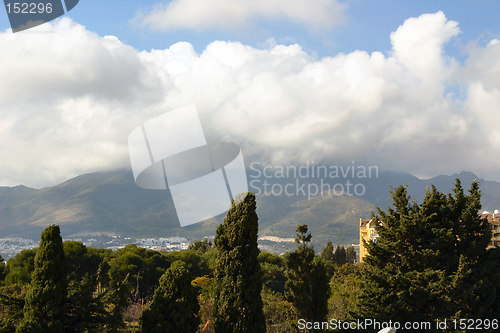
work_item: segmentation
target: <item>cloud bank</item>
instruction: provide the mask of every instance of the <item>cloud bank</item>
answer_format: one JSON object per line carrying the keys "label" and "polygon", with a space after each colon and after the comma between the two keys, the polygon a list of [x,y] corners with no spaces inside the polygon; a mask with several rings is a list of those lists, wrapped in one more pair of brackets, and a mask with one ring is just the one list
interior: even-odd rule
{"label": "cloud bank", "polygon": [[500,127],[495,125],[500,102],[500,43],[494,40],[485,46],[472,47],[467,61],[462,65],[444,52],[443,45],[460,33],[457,22],[448,20],[441,12],[408,19],[390,35],[393,50],[389,53],[358,51],[316,59],[297,45],[277,45],[268,49],[258,49],[236,42],[214,41],[200,55],[186,42],[177,43],[166,49],[139,52],[111,36],[101,37],[66,18],[52,24],[47,24],[23,34],[0,33],[0,185],[24,184],[39,187],[54,184],[84,172],[128,166],[127,137],[131,130],[146,120],[171,109],[194,103],[198,108],[208,140],[227,140],[241,145],[248,161],[257,160],[272,164],[303,163],[308,160],[336,164],[353,161],[374,164],[383,169],[399,170],[428,176],[465,170],[477,171],[482,177],[500,179]]}
{"label": "cloud bank", "polygon": [[149,12],[143,13],[136,18],[137,22],[154,30],[168,30],[180,28],[198,29],[219,28],[241,26],[255,19],[285,19],[309,26],[327,28],[345,21],[345,13],[346,5],[336,0],[233,0],[229,1],[221,0],[174,0],[166,4],[158,4]]}

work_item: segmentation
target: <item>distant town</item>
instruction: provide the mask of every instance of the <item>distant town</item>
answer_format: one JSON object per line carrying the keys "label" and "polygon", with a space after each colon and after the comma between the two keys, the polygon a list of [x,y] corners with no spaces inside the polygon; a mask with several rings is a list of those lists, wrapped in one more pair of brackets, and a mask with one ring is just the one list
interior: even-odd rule
{"label": "distant town", "polygon": [[[82,242],[84,245],[99,248],[103,248],[115,250],[123,247],[128,244],[136,244],[137,246],[157,251],[174,252],[172,251],[186,250],[190,244],[194,239],[191,240],[184,237],[143,238],[135,238],[105,233],[89,233],[85,234],[63,236],[63,241],[75,241]],[[13,257],[18,253],[25,249],[30,249],[38,247],[39,241],[20,237],[7,237],[5,238],[0,238],[0,253],[5,260]],[[274,236],[264,236],[259,238],[259,247],[261,250],[281,254],[294,249],[296,246],[293,238],[282,238]],[[208,236],[207,239],[213,242],[214,236]]]}
{"label": "distant town", "polygon": [[[127,237],[123,237],[119,235],[99,234],[90,234],[85,236],[71,237],[63,237],[63,241],[75,241],[82,242],[84,245],[99,248],[103,248],[115,250],[123,247],[128,244],[136,244],[137,246],[158,251],[164,251],[169,252],[188,249],[190,241],[183,237],[149,238],[138,239]],[[16,254],[25,249],[30,249],[38,247],[39,241],[17,237],[10,238],[0,238],[0,253],[3,257],[6,260],[15,256]]]}

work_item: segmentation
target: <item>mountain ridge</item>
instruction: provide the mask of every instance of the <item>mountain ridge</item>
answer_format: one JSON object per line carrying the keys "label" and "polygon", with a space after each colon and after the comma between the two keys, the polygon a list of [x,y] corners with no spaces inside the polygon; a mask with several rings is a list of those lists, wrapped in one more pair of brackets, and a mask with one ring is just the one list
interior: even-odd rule
{"label": "mountain ridge", "polygon": [[[60,224],[64,235],[88,232],[118,233],[125,236],[144,237],[182,236],[192,239],[215,234],[216,226],[225,218],[223,214],[203,222],[182,228],[179,225],[172,199],[168,191],[142,189],[136,186],[131,171],[126,169],[83,174],[51,187],[36,189],[21,185],[12,187],[0,187],[0,235],[4,237],[9,236],[21,236],[36,239],[44,227],[51,224]],[[468,188],[473,179],[479,179],[483,194],[483,208],[491,210],[500,206],[500,183],[480,179],[472,172],[464,171],[450,175],[441,175],[428,179],[422,180],[410,174],[400,172],[382,171],[375,178],[362,180],[367,192],[362,197],[327,193],[309,198],[302,196],[287,196],[261,195],[257,197],[260,235],[293,238],[297,224],[308,224],[316,244],[324,244],[327,240],[345,244],[357,243],[359,218],[368,218],[377,205],[385,210],[390,204],[389,186],[408,185],[409,194],[420,203],[425,193],[425,187],[433,183],[440,191],[448,193],[453,187],[455,178],[460,178],[464,187]],[[293,179],[270,180],[282,183],[282,186]],[[343,182],[347,179],[329,180],[331,184]]]}

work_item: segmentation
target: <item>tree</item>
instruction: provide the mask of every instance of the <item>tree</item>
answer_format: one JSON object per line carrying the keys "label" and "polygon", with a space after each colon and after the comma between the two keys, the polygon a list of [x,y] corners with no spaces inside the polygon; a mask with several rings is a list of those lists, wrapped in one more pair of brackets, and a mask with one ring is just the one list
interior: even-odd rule
{"label": "tree", "polygon": [[453,194],[446,195],[437,191],[434,186],[428,188],[422,205],[410,200],[405,187],[401,186],[391,191],[394,208],[389,208],[387,213],[378,208],[377,241],[365,242],[369,254],[366,258],[366,268],[363,272],[362,294],[360,298],[359,316],[381,320],[406,321],[432,321],[449,318],[477,318],[478,311],[473,309],[480,303],[478,297],[480,280],[474,281],[473,276],[479,275],[487,252],[486,248],[491,236],[491,230],[488,222],[479,216],[478,212],[481,207],[478,182],[473,182],[469,191],[469,195],[465,195],[457,178]]}
{"label": "tree", "polygon": [[355,320],[352,313],[356,313],[358,305],[358,301],[360,294],[360,290],[362,282],[361,273],[362,265],[345,264],[337,269],[330,282],[331,295],[328,301],[328,308],[329,310],[328,317],[344,321],[351,321]]}
{"label": "tree", "polygon": [[277,293],[270,290],[264,290],[262,293],[264,307],[263,307],[266,320],[266,333],[277,333],[288,332],[286,333],[298,332],[297,325],[297,319],[294,307],[289,301],[287,301],[281,293]]}
{"label": "tree", "polygon": [[93,332],[102,329],[106,321],[106,312],[104,303],[102,302],[103,294],[101,294],[94,296],[97,284],[97,279],[95,275],[91,276],[85,274],[80,281],[73,280],[69,281],[66,307],[67,319],[65,323],[65,332]]}
{"label": "tree", "polygon": [[0,253],[0,285],[3,284],[4,279],[6,274],[6,266],[4,260],[4,259]]}
{"label": "tree", "polygon": [[207,262],[203,260],[202,253],[196,251],[188,250],[182,250],[178,251],[172,252],[165,254],[165,258],[173,262],[179,260],[183,261],[186,265],[186,267],[194,277],[199,276],[207,275],[211,273]]}
{"label": "tree", "polygon": [[144,311],[141,318],[142,328],[144,332],[158,333],[167,332],[196,332],[198,328],[199,322],[198,313],[199,307],[196,290],[191,284],[192,276],[186,268],[182,261],[175,261],[171,266],[161,277],[159,286],[155,291],[150,308]]}
{"label": "tree", "polygon": [[259,250],[257,246],[258,220],[256,209],[255,194],[249,193],[244,196],[241,202],[237,204],[233,202],[223,224],[219,225],[216,232],[215,245],[219,252],[219,256],[215,271],[215,297],[213,307],[213,326],[216,332],[241,332],[256,333],[265,332],[266,328],[261,295],[262,284],[261,275],[258,259]]}
{"label": "tree", "polygon": [[65,307],[65,303],[67,291],[65,261],[61,236],[59,226],[53,225],[48,227],[42,232],[40,244],[35,257],[35,265],[31,280],[31,284],[26,296],[23,312],[25,315],[15,331],[26,333],[32,332],[36,333],[47,332],[64,332]]}
{"label": "tree", "polygon": [[335,263],[341,266],[347,262],[347,254],[345,249],[344,246],[337,246],[337,247],[334,254],[334,259]]}
{"label": "tree", "polygon": [[153,296],[155,288],[160,278],[172,261],[167,255],[163,255],[155,251],[139,247],[134,244],[130,244],[116,251],[112,254],[109,263],[109,269],[108,274],[111,285],[116,284],[120,284],[128,274],[128,288],[131,292],[130,298],[137,300],[145,298],[149,298]]}
{"label": "tree", "polygon": [[22,285],[29,283],[31,280],[31,275],[34,269],[34,260],[36,253],[36,249],[26,249],[16,254],[14,258],[10,258],[7,262],[6,270],[5,285],[17,284]]}
{"label": "tree", "polygon": [[346,250],[346,255],[347,263],[355,263],[357,259],[357,255],[353,246],[349,246]]}
{"label": "tree", "polygon": [[321,253],[321,258],[325,260],[335,261],[334,260],[334,247],[330,240],[328,241]]}
{"label": "tree", "polygon": [[27,285],[23,286],[14,284],[12,285],[0,287],[0,332],[14,332],[18,323],[19,323],[23,316],[24,299],[27,289]]}
{"label": "tree", "polygon": [[124,313],[129,305],[130,293],[129,280],[130,276],[128,273],[122,281],[110,280],[110,287],[102,296],[104,303],[108,309],[105,320],[106,324],[105,327],[107,332],[117,332],[125,326],[123,319]]}
{"label": "tree", "polygon": [[81,281],[84,275],[95,276],[103,259],[104,254],[102,250],[85,246],[82,242],[72,241],[65,241],[63,244],[64,253],[67,265],[68,277],[68,281]]}
{"label": "tree", "polygon": [[197,240],[193,242],[189,245],[188,250],[195,251],[202,253],[204,253],[210,250],[213,246],[213,244],[206,238],[202,239],[204,240]]}
{"label": "tree", "polygon": [[[297,228],[297,235],[295,240],[298,245],[296,251],[289,253],[286,257],[287,266],[286,275],[288,279],[285,286],[288,294],[289,299],[296,309],[298,317],[310,322],[321,322],[326,320],[327,310],[327,303],[329,295],[329,291],[328,278],[325,266],[321,258],[315,256],[313,247],[309,245],[311,241],[311,235],[308,231],[307,225],[299,225]],[[316,329],[311,332],[318,332]]]}

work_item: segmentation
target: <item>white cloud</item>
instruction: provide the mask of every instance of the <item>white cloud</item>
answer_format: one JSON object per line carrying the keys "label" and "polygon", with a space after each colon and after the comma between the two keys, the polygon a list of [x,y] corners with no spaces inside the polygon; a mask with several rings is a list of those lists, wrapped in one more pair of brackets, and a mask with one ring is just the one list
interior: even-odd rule
{"label": "white cloud", "polygon": [[[208,140],[226,140],[239,143],[250,161],[257,158],[270,163],[304,163],[309,160],[337,163],[355,161],[376,164],[382,169],[402,170],[422,175],[471,170],[483,176],[497,179],[500,162],[500,130],[495,121],[500,102],[500,42],[473,48],[467,63],[461,66],[443,51],[443,44],[459,33],[457,25],[439,12],[407,20],[391,36],[394,50],[388,55],[359,51],[316,59],[297,45],[274,45],[267,49],[258,49],[236,42],[214,41],[199,55],[190,44],[183,42],[172,45],[168,49],[138,52],[113,37],[100,37],[67,19],[45,25],[22,34],[0,33],[0,164],[0,184],[42,186],[53,184],[84,172],[128,166],[127,137],[131,130],[146,120],[171,109],[193,103],[197,104]],[[465,90],[463,101],[449,92],[457,84]]]}
{"label": "white cloud", "polygon": [[180,28],[199,29],[241,26],[255,19],[261,18],[273,20],[283,18],[303,24],[316,27],[327,28],[344,22],[346,5],[336,0],[233,0],[229,1],[221,0],[174,0],[166,4],[158,4],[150,12],[139,15],[136,20],[142,24],[156,30],[166,30]]}

